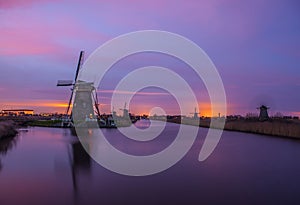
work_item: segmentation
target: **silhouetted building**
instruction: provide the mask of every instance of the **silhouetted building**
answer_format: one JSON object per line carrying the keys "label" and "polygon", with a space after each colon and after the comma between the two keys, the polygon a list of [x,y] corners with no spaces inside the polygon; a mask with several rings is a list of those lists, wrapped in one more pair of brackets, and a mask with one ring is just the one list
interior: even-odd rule
{"label": "silhouetted building", "polygon": [[94,89],[93,83],[89,83],[81,81],[75,84],[75,97],[74,104],[72,112],[74,122],[76,123],[80,123],[83,125],[88,122],[91,123],[96,119],[94,115],[94,110],[92,96],[92,92]]}
{"label": "silhouetted building", "polygon": [[262,121],[268,120],[269,119],[268,110],[270,108],[264,105],[263,105],[259,107],[260,112],[259,116],[259,120]]}
{"label": "silhouetted building", "polygon": [[8,110],[9,109],[5,110],[2,110],[1,113],[3,116],[18,116],[29,115],[33,115],[34,113],[34,111],[30,109],[12,109]]}
{"label": "silhouetted building", "polygon": [[199,119],[198,114],[201,114],[199,113],[198,113],[196,108],[195,106],[195,110],[194,113],[191,113],[189,114],[193,114],[193,118],[195,119]]}

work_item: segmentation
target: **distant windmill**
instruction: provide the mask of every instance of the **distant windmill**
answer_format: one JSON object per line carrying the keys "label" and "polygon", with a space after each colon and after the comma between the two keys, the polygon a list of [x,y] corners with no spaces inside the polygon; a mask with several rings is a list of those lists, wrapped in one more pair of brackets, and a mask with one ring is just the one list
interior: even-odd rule
{"label": "distant windmill", "polygon": [[[84,51],[81,51],[80,54],[79,58],[75,75],[74,81],[70,80],[59,80],[57,84],[57,86],[72,86],[71,91],[72,91],[71,94],[68,104],[67,110],[66,111],[66,115],[68,115],[70,110],[71,104],[73,100],[74,96],[74,92],[77,81],[78,75],[80,70],[83,63],[84,57]],[[97,93],[95,90],[95,97],[93,94],[94,106],[95,106],[97,115],[100,116],[99,105],[98,100]],[[72,113],[71,111],[70,118],[72,117]]]}
{"label": "distant windmill", "polygon": [[126,105],[127,105],[125,101],[124,108],[123,109],[119,109],[123,111],[123,117],[129,117],[129,109],[126,109]]}
{"label": "distant windmill", "polygon": [[113,105],[112,115],[114,119],[117,115],[116,111],[115,110]]}
{"label": "distant windmill", "polygon": [[194,113],[191,113],[189,114],[193,114],[193,118],[196,119],[198,119],[198,117],[199,119],[198,114],[200,114],[200,112],[198,113],[196,108],[195,106],[195,110]]}
{"label": "distant windmill", "polygon": [[264,105],[261,105],[261,106],[256,109],[259,109],[260,110],[259,119],[261,121],[265,121],[269,119],[268,110],[269,109],[271,108]]}

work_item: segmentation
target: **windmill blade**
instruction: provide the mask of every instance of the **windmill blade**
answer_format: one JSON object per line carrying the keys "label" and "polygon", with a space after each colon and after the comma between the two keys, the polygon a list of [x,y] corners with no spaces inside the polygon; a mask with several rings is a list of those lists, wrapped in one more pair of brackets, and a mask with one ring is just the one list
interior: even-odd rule
{"label": "windmill blade", "polygon": [[71,80],[58,80],[57,85],[58,86],[72,86],[73,85],[73,81]]}
{"label": "windmill blade", "polygon": [[97,91],[95,91],[95,97],[93,94],[94,104],[96,109],[96,113],[99,118],[100,118],[100,111],[98,105],[99,107],[98,98]]}
{"label": "windmill blade", "polygon": [[[80,68],[81,68],[83,62],[84,56],[84,51],[81,51],[79,57],[76,71],[74,81],[73,87],[69,101],[66,113],[67,115],[70,109],[73,98],[74,91],[74,87],[76,83]],[[70,118],[72,114],[73,113],[71,113]]]}
{"label": "windmill blade", "polygon": [[79,72],[80,69],[83,63],[84,57],[84,51],[81,51],[80,54],[78,62],[75,76],[74,83],[76,83]]}
{"label": "windmill blade", "polygon": [[68,114],[71,106],[73,95],[73,88],[71,94],[68,104],[68,106],[66,112],[67,116]]}

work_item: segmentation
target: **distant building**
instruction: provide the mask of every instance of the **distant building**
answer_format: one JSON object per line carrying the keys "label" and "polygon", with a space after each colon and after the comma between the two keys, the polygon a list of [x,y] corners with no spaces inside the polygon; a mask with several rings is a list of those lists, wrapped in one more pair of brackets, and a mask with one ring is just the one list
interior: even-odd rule
{"label": "distant building", "polygon": [[8,110],[2,110],[1,113],[2,116],[19,116],[28,115],[32,115],[34,114],[34,110],[28,109],[12,109]]}
{"label": "distant building", "polygon": [[268,110],[270,108],[264,105],[260,106],[258,109],[260,110],[259,119],[260,121],[264,121],[269,119]]}

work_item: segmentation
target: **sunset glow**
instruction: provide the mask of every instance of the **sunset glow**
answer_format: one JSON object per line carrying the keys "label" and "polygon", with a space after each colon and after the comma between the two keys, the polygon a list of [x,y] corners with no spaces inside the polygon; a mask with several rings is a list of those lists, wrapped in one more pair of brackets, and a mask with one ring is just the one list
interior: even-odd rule
{"label": "sunset glow", "polygon": [[49,102],[39,101],[31,102],[33,101],[29,101],[27,102],[3,102],[1,110],[2,109],[34,109],[35,112],[41,113],[45,112],[62,113],[64,114],[66,111],[67,106],[68,108],[68,103],[64,102]]}
{"label": "sunset glow", "polygon": [[[10,1],[0,1],[1,30],[0,37],[0,65],[1,71],[0,82],[0,108],[24,108],[33,109],[37,112],[65,112],[70,94],[70,89],[55,87],[58,79],[74,79],[79,51],[86,50],[86,58],[98,47],[113,38],[125,33],[140,30],[151,29],[168,31],[180,34],[194,42],[206,52],[216,66],[223,81],[226,93],[228,109],[228,114],[239,114],[244,115],[249,112],[257,112],[256,107],[263,103],[271,107],[270,113],[282,112],[286,115],[300,115],[300,98],[298,94],[300,78],[299,61],[300,39],[298,3],[294,1],[253,1],[249,2],[235,1],[176,1],[140,1],[130,2],[89,0],[82,3],[78,1],[27,1],[14,0]],[[99,99],[103,112],[111,112],[109,101],[115,85],[127,74],[138,67],[150,65],[164,66],[176,72],[188,82],[197,95],[199,106],[200,115],[209,116],[218,115],[218,112],[212,113],[208,95],[201,79],[197,79],[188,66],[178,60],[162,55],[158,57],[150,54],[136,57],[132,56],[119,62],[111,71],[100,86],[99,93]],[[169,94],[159,92],[155,90],[139,92],[140,99],[129,108],[136,113],[148,113],[151,107],[160,106],[165,107],[167,113],[175,114],[179,112],[175,104],[165,100]],[[187,113],[193,112],[195,105],[190,105],[190,111],[183,111]],[[117,91],[124,95],[129,91]]]}

